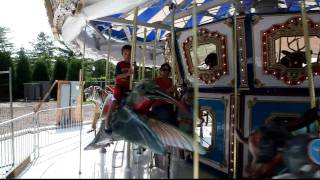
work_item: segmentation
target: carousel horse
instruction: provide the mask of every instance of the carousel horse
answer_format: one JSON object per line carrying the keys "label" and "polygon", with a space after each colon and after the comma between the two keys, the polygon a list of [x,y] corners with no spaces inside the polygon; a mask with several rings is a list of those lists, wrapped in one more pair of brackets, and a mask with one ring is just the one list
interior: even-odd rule
{"label": "carousel horse", "polygon": [[[95,105],[95,111],[92,122],[91,130],[88,131],[91,132],[95,130],[96,130],[96,125],[99,118],[104,115],[104,113],[107,109],[109,104],[111,99],[112,99],[112,89],[109,87],[108,86],[106,90],[101,88],[100,86],[90,86],[84,90],[84,94],[87,101],[92,101]],[[105,107],[106,109],[102,109]]]}
{"label": "carousel horse", "polygon": [[93,132],[91,131],[96,131],[96,125],[99,119],[100,121],[101,119],[101,124],[99,130],[94,139],[91,143],[84,148],[84,150],[93,150],[104,147],[108,146],[114,142],[115,141],[122,140],[122,138],[118,136],[105,133],[104,129],[105,125],[105,121],[104,119],[114,98],[112,92],[112,88],[108,86],[104,89],[103,89],[99,86],[90,86],[84,90],[84,95],[85,93],[86,100],[94,102],[95,106],[95,111],[94,116],[92,121],[91,130],[88,131],[88,133]]}
{"label": "carousel horse", "polygon": [[[125,101],[125,103],[114,112],[112,112],[110,124],[112,131],[110,134],[103,132],[105,130],[101,126],[98,133],[106,135],[97,137],[87,147],[87,149],[91,149],[99,143],[103,145],[102,141],[107,142],[116,141],[111,137],[120,137],[122,139],[142,146],[148,148],[155,153],[162,155],[166,153],[169,147],[193,151],[193,141],[191,136],[182,131],[178,128],[167,122],[160,121],[156,117],[148,118],[148,111],[154,100],[163,100],[171,104],[176,105],[179,110],[188,112],[185,106],[164,92],[162,92],[158,86],[152,80],[144,80],[136,85],[134,89],[129,94]],[[203,147],[199,146],[199,153],[204,155],[205,151]],[[100,125],[104,127],[104,124]]]}
{"label": "carousel horse", "polygon": [[[310,164],[314,171],[320,170],[320,164],[312,163],[307,153],[308,143],[317,138],[317,135],[312,134],[298,135],[294,135],[292,132],[309,125],[319,119],[319,112],[318,108],[312,108],[305,112],[304,115],[291,121],[278,117],[269,120],[263,125],[254,131],[246,138],[241,136],[238,129],[236,134],[238,141],[248,146],[249,151],[252,157],[251,161],[246,168],[246,172],[249,178],[269,178],[284,173],[283,170],[287,173],[297,173],[303,165]],[[304,175],[305,178],[311,176]]]}

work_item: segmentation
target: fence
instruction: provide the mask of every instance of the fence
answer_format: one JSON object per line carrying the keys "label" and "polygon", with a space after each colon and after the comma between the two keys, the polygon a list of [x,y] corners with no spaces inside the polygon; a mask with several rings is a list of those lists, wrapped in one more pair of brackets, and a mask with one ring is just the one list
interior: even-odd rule
{"label": "fence", "polygon": [[[0,123],[0,178],[6,178],[11,172],[28,158],[32,160],[36,159],[39,155],[39,151],[42,147],[49,146],[62,141],[72,138],[79,137],[80,124],[80,105],[71,107],[42,110],[36,113],[31,113]],[[94,112],[94,104],[88,104],[83,106],[83,124],[89,124]]]}

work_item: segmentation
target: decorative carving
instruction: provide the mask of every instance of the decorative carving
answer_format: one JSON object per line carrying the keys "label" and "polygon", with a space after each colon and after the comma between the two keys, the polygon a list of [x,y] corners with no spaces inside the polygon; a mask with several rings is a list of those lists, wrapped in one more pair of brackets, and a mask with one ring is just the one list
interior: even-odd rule
{"label": "decorative carving", "polygon": [[246,47],[246,42],[245,38],[246,38],[245,30],[245,26],[244,17],[241,17],[237,19],[237,26],[238,26],[237,31],[237,35],[238,49],[239,53],[238,54],[239,58],[240,72],[239,70],[240,78],[240,88],[247,87],[248,87],[247,66]]}
{"label": "decorative carving", "polygon": [[253,15],[252,20],[252,24],[253,26],[257,24],[258,24],[259,21],[263,19],[261,16],[257,15]]}
{"label": "decorative carving", "polygon": [[[238,51],[237,52],[239,64],[240,72],[239,70],[240,80],[240,88],[244,88],[248,87],[247,66],[246,48],[246,44],[245,37],[246,37],[245,30],[245,21],[244,23],[245,17],[243,16],[238,16],[237,19],[237,47]],[[225,22],[225,24],[229,26],[231,28],[233,28],[233,20],[232,18],[228,18]]]}
{"label": "decorative carving", "polygon": [[[217,60],[212,67],[205,69],[200,68],[204,63],[204,58],[196,60],[192,59],[193,54],[192,51],[192,36],[189,36],[183,44],[183,48],[186,61],[190,75],[194,74],[193,73],[194,63],[195,61],[198,65],[199,71],[199,79],[208,84],[213,84],[216,80],[220,79],[222,75],[228,74],[227,47],[227,42],[226,35],[221,34],[218,32],[210,32],[206,29],[199,29],[198,34],[199,47],[204,47],[204,48],[208,47],[214,50],[213,54],[215,53],[217,56]],[[213,52],[209,52],[201,55],[205,57]],[[199,49],[202,50],[199,48],[197,53],[199,54]]]}
{"label": "decorative carving", "polygon": [[255,87],[260,88],[264,86],[265,84],[260,81],[259,79],[255,79],[254,81]]}
{"label": "decorative carving", "polygon": [[[293,85],[301,84],[307,77],[307,67],[302,65],[305,64],[305,58],[304,51],[302,51],[304,48],[303,32],[302,27],[302,21],[301,17],[293,17],[283,24],[276,24],[271,27],[265,31],[261,33],[262,44],[262,48],[263,70],[265,74],[269,74],[280,80],[284,81],[286,84]],[[319,47],[318,40],[320,44],[320,25],[308,20],[309,30],[309,37],[312,41],[311,48],[317,49],[316,46]],[[314,72],[314,75],[318,75],[320,72],[319,64],[320,58],[319,59],[320,50],[318,49],[319,52],[312,52],[314,53],[318,53],[318,56],[316,57],[317,61],[312,63],[312,67]]]}

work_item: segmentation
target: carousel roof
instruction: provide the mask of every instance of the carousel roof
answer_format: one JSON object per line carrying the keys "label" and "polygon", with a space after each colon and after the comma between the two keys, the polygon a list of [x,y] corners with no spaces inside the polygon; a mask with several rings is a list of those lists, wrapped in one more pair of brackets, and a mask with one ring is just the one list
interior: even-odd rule
{"label": "carousel roof", "polygon": [[[64,41],[69,43],[75,42],[79,43],[84,37],[80,38],[84,27],[88,24],[94,30],[86,33],[90,37],[95,39],[93,43],[95,49],[101,50],[101,45],[107,45],[103,40],[108,40],[108,32],[111,27],[111,38],[114,42],[123,43],[127,43],[131,41],[131,37],[133,30],[133,12],[134,7],[139,7],[137,22],[137,42],[143,42],[144,34],[144,29],[146,29],[147,40],[150,44],[157,37],[158,40],[165,39],[166,35],[170,32],[171,20],[171,5],[176,6],[174,15],[175,21],[175,27],[184,29],[193,27],[192,16],[192,4],[193,0],[121,0],[114,1],[102,0],[66,0],[62,1],[58,0],[46,0],[46,5],[48,12],[49,20],[53,29],[54,34],[58,34],[62,35]],[[234,9],[234,3],[237,10],[240,14],[279,13],[298,12],[302,9],[298,0],[270,0],[266,1],[258,0],[197,0],[198,6],[197,25],[201,25],[227,18],[233,15]],[[320,0],[306,0],[306,6],[308,11],[320,10]]]}
{"label": "carousel roof", "polygon": [[[147,7],[139,8],[138,21],[141,26],[138,26],[137,33],[137,41],[143,41],[144,33],[144,24],[151,24],[147,29],[147,41],[149,42],[154,40],[156,36],[155,28],[164,28],[160,30],[160,38],[164,39],[166,34],[169,33],[171,24],[172,24],[171,19],[170,5],[171,1],[165,0],[158,0]],[[133,29],[132,25],[128,25],[133,19],[133,11],[126,13],[121,13],[96,19],[91,21],[91,24],[97,28],[100,32],[105,33],[107,32],[109,27],[112,26],[112,37],[123,40],[129,41],[126,31],[132,33]],[[225,1],[217,0],[219,1],[205,0],[197,0],[199,9],[199,13],[197,15],[197,25],[201,25],[209,23],[232,16],[234,9],[232,5],[233,1]],[[243,13],[268,12],[300,12],[301,8],[300,4],[298,0],[281,0],[274,4],[273,1],[265,1],[262,8],[255,0],[245,0],[241,3],[239,2],[238,6]],[[175,27],[184,29],[193,27],[192,16],[192,0],[171,0],[176,6],[175,19]],[[306,0],[306,6],[308,10],[320,10],[320,0]]]}

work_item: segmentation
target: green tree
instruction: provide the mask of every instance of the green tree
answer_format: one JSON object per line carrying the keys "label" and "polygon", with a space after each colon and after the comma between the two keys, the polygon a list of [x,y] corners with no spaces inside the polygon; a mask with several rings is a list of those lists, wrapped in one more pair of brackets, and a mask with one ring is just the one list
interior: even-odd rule
{"label": "green tree", "polygon": [[[67,75],[67,80],[74,81],[79,81],[79,72],[82,66],[81,62],[82,61],[77,59],[73,59],[69,62],[68,66]],[[86,75],[82,76],[85,77],[85,76]]]}
{"label": "green tree", "polygon": [[[67,69],[67,65],[63,57],[58,57],[56,60],[54,67],[52,76],[51,81],[52,84],[55,80],[65,80],[66,78]],[[52,91],[51,96],[52,97],[55,99],[57,98],[57,87],[56,85]]]}
{"label": "green tree", "polygon": [[18,61],[16,68],[16,97],[19,98],[23,98],[24,92],[24,83],[27,83],[31,81],[31,70],[28,58],[26,55],[24,48],[20,48],[20,50],[18,53],[19,56]]}
{"label": "green tree", "polygon": [[75,53],[62,41],[59,41],[59,42],[61,46],[62,47],[54,47],[55,51],[58,57],[59,56],[64,57],[69,60],[74,57],[75,57]]}
{"label": "green tree", "polygon": [[[10,54],[12,53],[8,52],[4,52],[0,51],[0,71],[8,71],[10,66],[12,69],[12,75],[13,93],[14,91],[14,84],[15,84],[13,80],[14,80],[14,71],[12,61]],[[3,100],[9,100],[9,74],[1,74],[0,77],[0,99]]]}
{"label": "green tree", "polygon": [[38,35],[36,40],[35,40],[31,43],[33,47],[33,56],[36,57],[52,57],[54,49],[53,41],[52,41],[50,37],[43,32],[40,32]]}
{"label": "green tree", "polygon": [[3,27],[0,26],[0,51],[3,52],[11,52],[13,47],[13,45],[10,41],[7,36],[10,31],[9,28]]}
{"label": "green tree", "polygon": [[32,76],[32,80],[35,81],[49,81],[49,77],[48,68],[45,61],[41,60],[39,60],[35,63]]}
{"label": "green tree", "polygon": [[96,77],[97,78],[105,75],[106,61],[105,59],[99,59],[101,60],[94,61],[93,65],[91,66],[95,68],[93,69],[92,70],[92,77]]}

